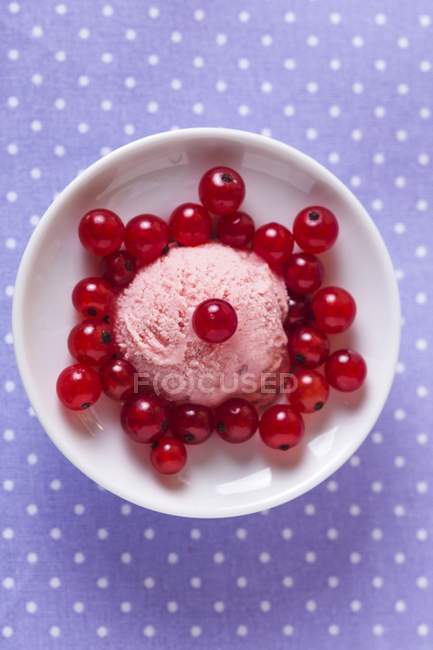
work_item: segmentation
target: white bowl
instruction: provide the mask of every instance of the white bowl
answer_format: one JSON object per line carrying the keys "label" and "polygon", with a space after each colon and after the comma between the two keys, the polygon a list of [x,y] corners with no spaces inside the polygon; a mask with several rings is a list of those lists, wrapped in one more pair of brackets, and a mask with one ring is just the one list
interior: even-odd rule
{"label": "white bowl", "polygon": [[[35,231],[24,254],[17,277],[13,313],[13,330],[18,365],[24,385],[41,423],[57,447],[81,471],[108,490],[140,506],[175,515],[195,517],[224,517],[251,513],[284,503],[306,492],[335,472],[356,450],[375,423],[390,391],[399,348],[400,316],[398,292],[390,258],[375,225],[352,193],[332,174],[315,161],[287,145],[262,136],[236,130],[201,128],[162,133],[128,144],[99,160],[68,185],[47,211]],[[305,418],[307,433],[304,444],[289,452],[273,451],[263,446],[257,436],[243,445],[230,445],[215,437],[202,446],[188,448],[189,462],[179,477],[159,478],[148,465],[148,446],[133,445],[122,432],[118,416],[119,406],[103,397],[94,410],[104,429],[93,437],[87,434],[80,417],[61,408],[55,393],[55,381],[60,370],[71,362],[66,347],[67,335],[76,319],[70,298],[72,288],[79,279],[97,271],[98,265],[81,247],[76,233],[80,216],[93,207],[107,207],[120,214],[125,221],[141,212],[152,212],[166,218],[177,203],[197,199],[197,184],[205,169],[221,164],[237,169],[246,180],[247,194],[243,207],[259,224],[272,220],[291,226],[297,211],[310,204],[322,204],[332,209],[339,219],[340,236],[332,251],[322,257],[326,268],[326,284],[344,285],[357,298],[358,316],[349,333],[333,338],[333,348],[348,344],[363,353],[368,365],[368,379],[362,391],[348,395],[334,393],[323,411]]]}

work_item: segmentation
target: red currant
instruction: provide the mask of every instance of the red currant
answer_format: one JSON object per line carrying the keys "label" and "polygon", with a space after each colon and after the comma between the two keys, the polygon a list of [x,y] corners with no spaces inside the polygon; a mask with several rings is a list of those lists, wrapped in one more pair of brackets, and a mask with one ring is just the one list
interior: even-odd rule
{"label": "red currant", "polygon": [[255,408],[251,403],[244,399],[238,398],[231,398],[219,406],[215,411],[216,429],[220,436],[226,441],[232,443],[241,443],[247,441],[253,436],[257,429],[259,420],[257,412]]}
{"label": "red currant", "polygon": [[81,363],[92,365],[100,365],[112,357],[115,351],[114,339],[112,329],[108,324],[102,323],[96,323],[92,321],[84,321],[73,328],[70,333],[68,339],[68,347],[71,355]]}
{"label": "red currant", "polygon": [[136,260],[131,254],[123,250],[115,252],[103,259],[104,265],[104,276],[115,288],[122,288],[128,285],[134,277],[136,272]]}
{"label": "red currant", "polygon": [[303,413],[312,413],[321,409],[327,401],[329,394],[329,386],[327,381],[323,375],[315,370],[306,369],[297,371],[294,374],[295,381],[294,388],[288,395],[289,400],[291,405],[294,409]]}
{"label": "red currant", "polygon": [[200,200],[207,210],[217,215],[226,215],[235,212],[241,204],[245,195],[245,185],[241,176],[234,170],[230,168],[221,166],[210,169],[202,176],[199,186],[199,192]]}
{"label": "red currant", "polygon": [[295,363],[307,368],[314,368],[321,365],[328,358],[330,348],[327,336],[315,327],[307,325],[300,325],[292,330],[288,338],[288,348],[291,360]]}
{"label": "red currant", "polygon": [[311,206],[302,210],[296,217],[294,223],[293,231],[296,242],[303,250],[312,253],[322,253],[330,248],[335,242],[337,238],[339,230],[337,219],[333,213],[326,208],[319,206]]}
{"label": "red currant", "polygon": [[237,249],[247,249],[251,244],[254,236],[255,228],[253,219],[246,213],[238,211],[232,214],[221,217],[218,221],[217,226],[217,236],[222,243]]}
{"label": "red currant", "polygon": [[302,417],[288,405],[282,404],[276,404],[267,409],[263,414],[260,420],[259,427],[260,436],[265,444],[274,449],[287,450],[297,445],[303,436],[304,432],[304,425]]}
{"label": "red currant", "polygon": [[174,409],[170,417],[170,423],[173,434],[188,444],[200,444],[209,438],[214,428],[213,414],[210,408],[197,404],[181,404]]}
{"label": "red currant", "polygon": [[288,305],[289,309],[284,325],[284,329],[289,336],[292,327],[302,324],[306,324],[310,321],[312,317],[310,299],[305,296],[300,297],[300,296],[289,295],[288,300]]}
{"label": "red currant", "polygon": [[236,311],[227,301],[218,299],[209,299],[198,305],[193,314],[193,327],[198,337],[208,343],[222,343],[231,338],[237,329],[238,321]]}
{"label": "red currant", "polygon": [[367,374],[367,367],[363,358],[358,352],[348,349],[340,349],[330,355],[325,365],[325,373],[328,381],[331,386],[339,391],[348,392],[354,391],[360,388],[364,382]]}
{"label": "red currant", "polygon": [[167,430],[167,418],[166,411],[161,401],[155,396],[150,393],[133,397],[124,403],[121,412],[121,419],[122,427],[132,440],[139,443],[147,443],[151,442],[159,435]]}
{"label": "red currant", "polygon": [[74,364],[64,369],[60,374],[57,380],[56,388],[58,397],[62,404],[69,409],[78,411],[87,409],[99,399],[101,392],[101,385],[98,373],[95,369],[81,364]]}
{"label": "red currant", "polygon": [[279,267],[288,260],[293,249],[294,242],[292,234],[287,228],[280,224],[272,222],[262,226],[256,231],[253,242],[253,248],[254,252],[264,259],[271,267]]}
{"label": "red currant", "polygon": [[110,315],[114,293],[110,284],[102,278],[98,277],[90,277],[82,280],[74,287],[72,294],[72,301],[75,308],[78,311],[85,317],[100,320]]}
{"label": "red currant", "polygon": [[151,461],[154,468],[161,474],[170,475],[180,472],[186,464],[187,456],[185,445],[177,438],[169,436],[164,436],[152,443]]}
{"label": "red currant", "polygon": [[111,398],[117,400],[124,400],[133,395],[134,389],[135,368],[130,363],[123,359],[110,359],[101,367],[100,374],[102,387],[105,393]]}
{"label": "red currant", "polygon": [[128,252],[139,260],[141,264],[149,264],[157,259],[168,245],[168,226],[163,220],[156,216],[151,214],[143,214],[135,217],[126,224],[125,243]]}
{"label": "red currant", "polygon": [[212,221],[208,212],[202,205],[194,203],[183,203],[176,208],[171,215],[169,225],[170,237],[181,245],[193,247],[206,243],[211,238],[212,225]]}
{"label": "red currant", "polygon": [[83,246],[93,254],[99,256],[105,256],[114,252],[119,249],[123,242],[125,229],[123,223],[116,213],[106,209],[95,209],[85,214],[82,218],[79,225],[79,238]]}
{"label": "red currant", "polygon": [[340,333],[348,329],[354,320],[356,315],[356,304],[350,293],[339,287],[332,286],[320,289],[313,297],[312,302],[312,309],[316,325],[322,330],[327,333],[332,334]]}
{"label": "red currant", "polygon": [[308,253],[298,253],[290,256],[284,271],[284,277],[288,290],[296,294],[301,295],[315,292],[321,285],[323,277],[323,266],[319,259],[313,255]]}

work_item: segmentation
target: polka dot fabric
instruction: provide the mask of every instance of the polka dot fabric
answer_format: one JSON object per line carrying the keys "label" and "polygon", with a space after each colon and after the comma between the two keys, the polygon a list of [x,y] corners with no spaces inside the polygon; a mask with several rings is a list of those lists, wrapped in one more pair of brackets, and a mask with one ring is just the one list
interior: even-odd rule
{"label": "polka dot fabric", "polygon": [[[430,0],[397,3],[393,0],[282,0],[202,1],[83,0],[3,1],[0,7],[2,34],[0,165],[1,303],[0,557],[0,639],[3,647],[18,650],[97,648],[220,649],[256,648],[421,649],[433,647],[432,507],[432,310],[432,122],[433,8]],[[404,321],[401,357],[392,394],[377,425],[357,454],[332,478],[299,500],[263,514],[224,521],[180,520],[142,510],[105,493],[78,472],[54,448],[36,420],[19,381],[13,355],[10,314],[16,268],[30,234],[55,194],[86,166],[110,150],[136,138],[166,129],[202,125],[237,127],[266,134],[297,146],[328,166],[353,189],[372,214],[392,254],[401,291]]]}

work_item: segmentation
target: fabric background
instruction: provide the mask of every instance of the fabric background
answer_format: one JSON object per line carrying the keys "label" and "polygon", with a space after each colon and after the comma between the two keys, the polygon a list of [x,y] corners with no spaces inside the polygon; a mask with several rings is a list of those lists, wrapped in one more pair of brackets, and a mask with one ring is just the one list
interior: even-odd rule
{"label": "fabric background", "polygon": [[[0,141],[1,413],[0,450],[0,646],[16,650],[154,648],[256,649],[433,649],[432,507],[431,360],[432,308],[432,115],[433,3],[429,0],[152,0],[69,0],[63,4],[51,0],[0,1]],[[144,135],[172,128],[201,125],[226,126],[261,132],[297,146],[331,168],[356,193],[370,211],[391,251],[401,292],[404,320],[401,358],[392,394],[374,431],[353,458],[330,480],[297,501],[258,515],[223,521],[180,520],[142,510],[103,492],[71,466],[52,445],[35,418],[20,383],[14,361],[10,319],[15,273],[29,236],[54,196],[82,169],[113,148]]]}

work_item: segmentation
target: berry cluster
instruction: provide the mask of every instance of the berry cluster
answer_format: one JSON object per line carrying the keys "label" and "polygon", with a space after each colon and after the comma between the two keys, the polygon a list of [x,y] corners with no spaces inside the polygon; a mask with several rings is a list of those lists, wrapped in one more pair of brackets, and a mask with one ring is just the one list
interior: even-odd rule
{"label": "berry cluster", "polygon": [[[103,258],[103,275],[83,279],[73,288],[72,299],[74,307],[84,320],[72,329],[68,338],[68,348],[76,363],[64,369],[57,379],[57,395],[65,407],[77,411],[85,410],[98,400],[102,392],[112,399],[122,402],[120,418],[124,431],[136,443],[151,443],[151,463],[162,474],[173,474],[183,469],[187,458],[186,445],[201,444],[215,431],[226,441],[237,444],[250,439],[258,429],[263,442],[271,448],[286,450],[296,445],[304,434],[303,414],[319,411],[328,399],[329,386],[344,392],[357,390],[366,377],[366,365],[360,354],[347,348],[330,353],[329,334],[337,334],[349,328],[357,314],[354,298],[343,288],[332,286],[321,288],[324,274],[323,265],[316,255],[327,250],[335,243],[339,230],[337,220],[331,211],[321,206],[307,207],[296,216],[292,232],[279,223],[270,222],[256,229],[253,219],[239,209],[245,195],[245,182],[236,171],[226,167],[215,167],[204,174],[199,185],[200,203],[184,203],[173,211],[168,224],[154,214],[140,214],[125,225],[115,213],[106,209],[93,210],[84,215],[79,224],[79,239],[88,252]],[[289,296],[289,311],[284,325],[288,338],[288,353],[293,371],[293,382],[287,386],[287,403],[270,406],[260,417],[255,407],[244,398],[231,398],[213,410],[203,405],[170,403],[150,389],[135,386],[136,369],[120,355],[115,343],[112,322],[116,294],[130,283],[138,270],[167,253],[170,245],[199,246],[211,240],[213,233],[212,215],[217,215],[216,236],[223,244],[242,250],[252,250],[284,278]],[[238,325],[236,311],[226,300],[208,299],[196,307],[192,323],[196,335],[209,344],[221,344],[233,335]],[[302,252],[292,253],[296,242]],[[324,373],[316,369],[324,365]]]}

